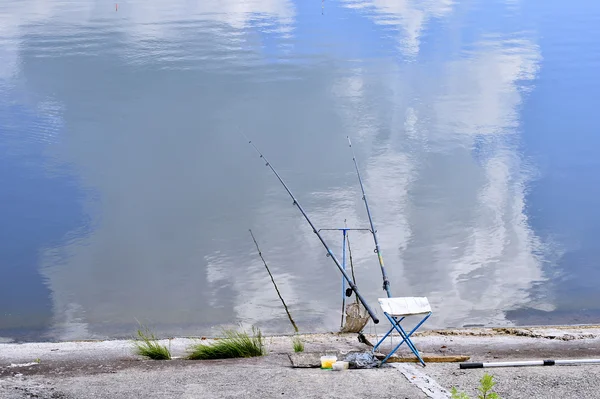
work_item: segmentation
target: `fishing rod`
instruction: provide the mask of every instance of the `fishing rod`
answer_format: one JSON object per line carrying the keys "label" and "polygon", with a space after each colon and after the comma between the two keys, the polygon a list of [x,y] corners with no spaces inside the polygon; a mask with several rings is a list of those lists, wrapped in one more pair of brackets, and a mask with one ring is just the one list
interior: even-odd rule
{"label": "fishing rod", "polygon": [[250,234],[254,242],[258,252],[258,254],[262,261],[270,277],[276,291],[283,305],[289,319],[296,333],[300,332],[291,315],[287,306],[277,286],[273,276],[264,258],[257,242],[251,229],[249,229]]}
{"label": "fishing rod", "polygon": [[391,297],[390,284],[386,273],[382,256],[375,228],[373,222],[365,191],[355,155],[350,138],[347,135],[349,146],[352,152],[354,164],[361,189],[362,193],[362,198],[365,204],[366,210],[368,217],[375,246],[375,251],[374,251],[377,255],[380,266],[383,279],[383,288],[386,292],[389,299]]}
{"label": "fishing rod", "polygon": [[339,270],[369,314],[374,323],[378,325],[379,320],[358,290],[352,279],[347,274],[340,263],[331,250],[322,236],[312,222],[291,191],[277,172],[252,141],[250,140],[244,135],[248,141],[260,156],[266,162],[266,166],[268,166],[278,179],[292,199],[294,204],[300,211],[327,251],[327,255],[333,260]]}

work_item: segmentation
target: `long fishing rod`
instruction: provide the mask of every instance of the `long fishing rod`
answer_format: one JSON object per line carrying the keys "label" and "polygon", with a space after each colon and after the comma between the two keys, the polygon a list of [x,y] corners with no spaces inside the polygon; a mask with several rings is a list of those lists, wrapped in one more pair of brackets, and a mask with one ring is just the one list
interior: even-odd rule
{"label": "long fishing rod", "polygon": [[266,164],[272,171],[286,190],[292,199],[294,205],[298,208],[327,251],[328,256],[332,259],[354,292],[369,314],[374,323],[378,325],[379,320],[358,290],[352,279],[347,274],[341,265],[339,261],[335,256],[306,213],[283,180],[270,163],[253,143],[246,137],[248,141],[257,152],[261,158],[265,160]]}
{"label": "long fishing rod", "polygon": [[360,173],[353,148],[349,137],[347,135],[349,146],[352,152],[354,164],[361,189],[362,193],[362,198],[365,204],[366,210],[368,217],[375,246],[375,252],[377,255],[380,266],[383,279],[383,288],[386,292],[389,299],[391,297],[390,284],[386,273],[382,256],[375,228],[373,222],[365,191]]}
{"label": "long fishing rod", "polygon": [[250,234],[254,242],[258,252],[258,254],[262,261],[270,277],[278,296],[280,299],[283,305],[289,319],[296,333],[300,332],[291,315],[287,306],[277,286],[273,276],[264,258],[257,242],[251,229],[249,229]]}

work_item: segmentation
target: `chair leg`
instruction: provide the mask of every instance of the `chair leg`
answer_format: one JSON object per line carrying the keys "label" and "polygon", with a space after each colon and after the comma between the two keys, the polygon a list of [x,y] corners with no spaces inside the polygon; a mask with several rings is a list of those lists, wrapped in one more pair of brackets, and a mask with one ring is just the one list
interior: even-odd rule
{"label": "chair leg", "polygon": [[380,364],[380,366],[386,362],[399,348],[405,341],[410,349],[413,353],[418,359],[421,364],[425,367],[425,363],[412,341],[409,337],[431,316],[431,312],[424,318],[423,318],[408,334],[400,324],[404,317],[398,320],[384,312],[385,315],[388,319],[392,325],[392,329],[386,335],[378,344],[377,346],[390,334],[392,330],[396,329],[400,335],[403,339],[383,360]]}
{"label": "chair leg", "polygon": [[384,340],[391,334],[394,329],[393,326],[383,337],[381,340],[379,340],[373,348],[372,351],[374,353]]}
{"label": "chair leg", "polygon": [[425,363],[412,341],[409,337],[414,331],[411,331],[411,333],[407,334],[401,326],[398,328],[402,329],[403,333],[399,334],[405,338],[407,345],[413,353],[418,359],[421,364],[425,367]]}
{"label": "chair leg", "polygon": [[402,326],[398,324],[398,327],[403,331],[406,336],[407,342],[407,344],[424,367],[425,367],[425,363],[419,353],[411,339],[409,338],[431,315],[431,311],[427,316],[420,321],[408,334],[405,331],[402,327]]}
{"label": "chair leg", "polygon": [[415,354],[416,355],[420,358],[420,357],[416,348],[413,343],[409,338],[431,315],[431,312],[424,318],[407,334],[400,324],[398,324],[398,326],[406,336],[407,340],[407,344]]}
{"label": "chair leg", "polygon": [[380,364],[380,366],[384,364],[399,348],[406,340],[406,338],[405,338],[384,358]]}
{"label": "chair leg", "polygon": [[400,327],[399,323],[404,319],[404,317],[398,320],[388,314],[384,312],[384,314],[388,319],[392,325],[392,327],[388,333],[380,342],[381,343],[395,328],[397,332],[398,331],[402,338],[403,338],[401,342],[384,358],[380,364],[380,366],[384,364],[399,348],[407,339],[406,334],[397,328]]}
{"label": "chair leg", "polygon": [[[395,327],[393,325],[392,327],[377,343],[373,348],[372,350],[373,354],[376,350],[393,331]],[[402,321],[404,318],[403,316],[398,322]],[[389,317],[388,318],[389,320]]]}

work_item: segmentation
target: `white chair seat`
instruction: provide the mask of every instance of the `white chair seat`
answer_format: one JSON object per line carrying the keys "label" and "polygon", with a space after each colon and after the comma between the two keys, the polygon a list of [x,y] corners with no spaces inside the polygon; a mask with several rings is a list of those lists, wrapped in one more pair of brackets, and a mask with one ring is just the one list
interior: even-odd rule
{"label": "white chair seat", "polygon": [[378,298],[379,303],[382,310],[392,316],[406,316],[423,314],[431,312],[431,308],[427,298],[425,297],[399,297],[397,298]]}

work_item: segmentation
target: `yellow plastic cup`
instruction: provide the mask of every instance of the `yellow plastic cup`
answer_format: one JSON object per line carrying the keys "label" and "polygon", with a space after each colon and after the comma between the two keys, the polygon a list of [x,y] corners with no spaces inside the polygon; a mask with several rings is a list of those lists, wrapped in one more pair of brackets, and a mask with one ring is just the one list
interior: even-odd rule
{"label": "yellow plastic cup", "polygon": [[335,356],[321,356],[320,361],[321,359],[321,368],[324,369],[331,369],[333,368],[333,364],[337,361],[337,357]]}

